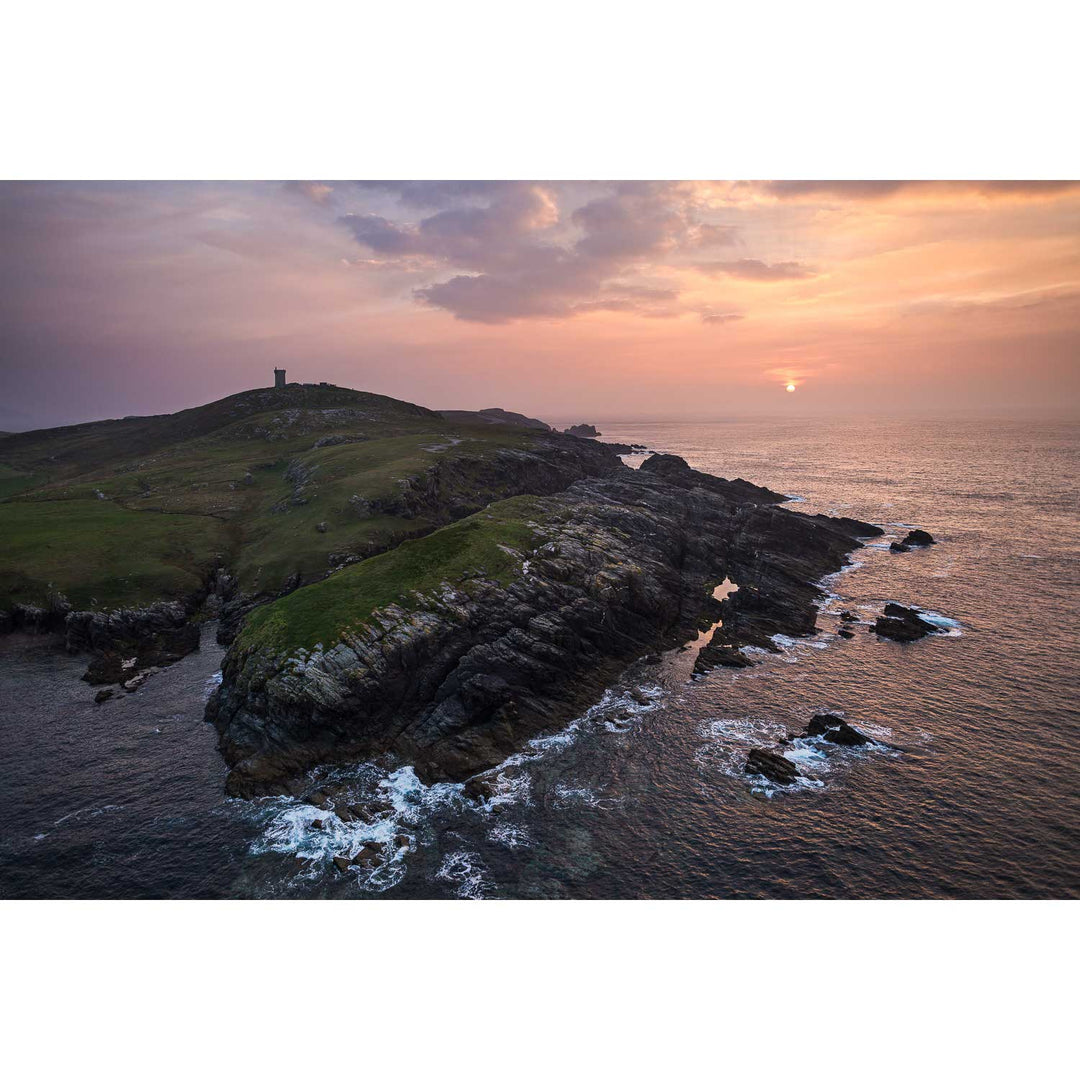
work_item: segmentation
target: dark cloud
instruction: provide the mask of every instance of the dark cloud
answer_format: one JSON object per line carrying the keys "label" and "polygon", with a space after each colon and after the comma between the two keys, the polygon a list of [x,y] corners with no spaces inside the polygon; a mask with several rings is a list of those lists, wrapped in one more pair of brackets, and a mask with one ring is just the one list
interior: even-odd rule
{"label": "dark cloud", "polygon": [[585,234],[577,243],[576,250],[585,256],[603,259],[621,259],[660,254],[670,250],[688,238],[695,224],[688,204],[671,185],[655,183],[630,183],[620,185],[610,194],[587,203],[573,213],[573,221]]}
{"label": "dark cloud", "polygon": [[376,214],[352,213],[338,218],[358,242],[386,259],[422,257],[457,274],[414,290],[417,301],[452,312],[458,319],[491,323],[530,318],[567,318],[593,311],[629,311],[648,317],[668,317],[676,313],[677,291],[633,280],[642,261],[687,246],[728,242],[726,226],[702,226],[696,221],[690,200],[677,184],[631,183],[600,186],[604,194],[581,205],[566,219],[559,206],[560,192],[551,184],[516,182],[497,183],[429,182],[419,189],[411,183],[379,182],[367,186],[393,192],[413,204],[448,204],[416,222],[397,222]]}
{"label": "dark cloud", "polygon": [[369,214],[347,214],[338,219],[353,235],[356,240],[378,254],[401,256],[421,253],[421,246],[415,229],[400,226],[379,215]]}
{"label": "dark cloud", "polygon": [[729,313],[712,313],[706,312],[701,314],[701,320],[706,323],[712,325],[723,325],[744,319],[745,315],[733,312]]}
{"label": "dark cloud", "polygon": [[800,263],[792,261],[769,264],[757,259],[741,259],[732,261],[716,261],[696,264],[697,269],[712,276],[723,275],[746,280],[767,282],[808,278],[816,275],[817,271]]}

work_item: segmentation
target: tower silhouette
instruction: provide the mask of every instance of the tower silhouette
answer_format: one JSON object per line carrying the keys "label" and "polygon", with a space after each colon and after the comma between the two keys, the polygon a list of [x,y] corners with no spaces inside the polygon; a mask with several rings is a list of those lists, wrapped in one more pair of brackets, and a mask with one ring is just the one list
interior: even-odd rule
{"label": "tower silhouette", "polygon": [[282,369],[274,368],[275,382],[275,388],[285,388],[286,384],[286,369]]}

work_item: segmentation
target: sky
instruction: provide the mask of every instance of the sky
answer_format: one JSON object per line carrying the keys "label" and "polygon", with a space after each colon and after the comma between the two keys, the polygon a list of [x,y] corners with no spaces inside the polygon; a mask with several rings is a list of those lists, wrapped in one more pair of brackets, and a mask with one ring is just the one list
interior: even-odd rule
{"label": "sky", "polygon": [[19,430],[127,415],[171,412],[272,382],[274,366],[286,367],[290,381],[327,381],[445,409],[504,407],[546,419],[723,418],[730,416],[1080,414],[1080,182],[673,181],[290,181],[286,182],[0,182],[0,430]]}

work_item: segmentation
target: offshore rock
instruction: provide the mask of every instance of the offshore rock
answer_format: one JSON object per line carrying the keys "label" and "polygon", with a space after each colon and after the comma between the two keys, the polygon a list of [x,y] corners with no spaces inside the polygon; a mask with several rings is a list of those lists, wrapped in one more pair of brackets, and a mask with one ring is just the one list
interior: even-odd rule
{"label": "offshore rock", "polygon": [[901,553],[909,551],[913,547],[925,547],[936,543],[931,534],[921,529],[912,529],[902,541],[893,541],[890,545],[890,551]]}
{"label": "offshore rock", "polygon": [[[556,729],[591,706],[630,662],[688,641],[705,617],[720,608],[724,624],[713,636],[716,647],[760,644],[773,649],[772,634],[812,634],[821,590],[812,582],[841,568],[861,536],[881,534],[867,523],[794,513],[773,505],[783,497],[743,481],[729,481],[696,472],[679,459],[663,454],[634,471],[619,465],[613,474],[576,481],[563,493],[529,501],[523,513],[534,538],[531,549],[513,553],[518,570],[498,580],[479,567],[454,572],[436,588],[410,593],[299,651],[269,647],[244,631],[224,658],[222,683],[206,707],[230,771],[226,790],[242,797],[287,792],[295,777],[317,764],[354,760],[387,752],[414,765],[423,780],[462,780],[493,767],[540,732]],[[739,590],[717,605],[710,586],[729,576]],[[362,562],[332,578],[335,588],[366,567]],[[491,516],[481,512],[469,521],[480,531]],[[287,626],[289,597],[280,616]]]}
{"label": "offshore rock", "polygon": [[808,724],[806,731],[807,736],[819,736],[832,743],[843,746],[862,746],[874,741],[847,723],[843,718],[831,713],[814,715]]}
{"label": "offshore rock", "polygon": [[937,633],[939,628],[920,617],[917,609],[908,608],[895,603],[885,604],[883,615],[878,617],[873,627],[874,632],[880,636],[900,642],[911,642],[933,633]]}
{"label": "offshore rock", "polygon": [[785,757],[774,752],[757,748],[752,748],[749,753],[745,769],[748,774],[756,774],[761,775],[774,782],[783,785],[790,785],[801,775],[795,765]]}

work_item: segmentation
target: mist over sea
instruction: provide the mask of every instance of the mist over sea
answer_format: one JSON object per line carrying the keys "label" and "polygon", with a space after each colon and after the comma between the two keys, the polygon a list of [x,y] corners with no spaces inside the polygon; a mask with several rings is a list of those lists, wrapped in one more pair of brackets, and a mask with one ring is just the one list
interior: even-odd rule
{"label": "mist over sea", "polygon": [[[678,454],[699,470],[750,480],[798,498],[791,510],[858,517],[885,526],[887,535],[854,554],[851,568],[829,579],[816,638],[782,642],[782,651],[741,672],[721,669],[691,681],[693,650],[671,652],[659,665],[637,666],[588,714],[507,762],[493,803],[481,809],[452,784],[424,788],[409,769],[379,762],[326,773],[378,810],[373,822],[339,822],[310,805],[282,797],[249,803],[223,798],[224,768],[202,710],[222,657],[208,627],[201,650],[153,677],[136,693],[96,707],[81,663],[42,638],[0,637],[0,685],[3,782],[0,786],[0,897],[557,897],[568,898],[785,897],[1080,897],[1080,725],[1075,662],[1080,590],[1080,423],[1005,420],[753,420],[601,423],[605,438]],[[750,747],[771,747],[822,709],[835,711],[891,748],[846,749],[797,740],[787,749],[807,778],[793,789],[779,789],[742,771]],[[947,633],[906,645],[880,640],[859,623],[851,641],[837,637],[841,609],[871,620],[890,599],[929,610]],[[366,838],[387,845],[379,867],[339,873],[330,856]],[[892,555],[887,542],[912,526],[927,528],[939,542],[931,548]]]}

